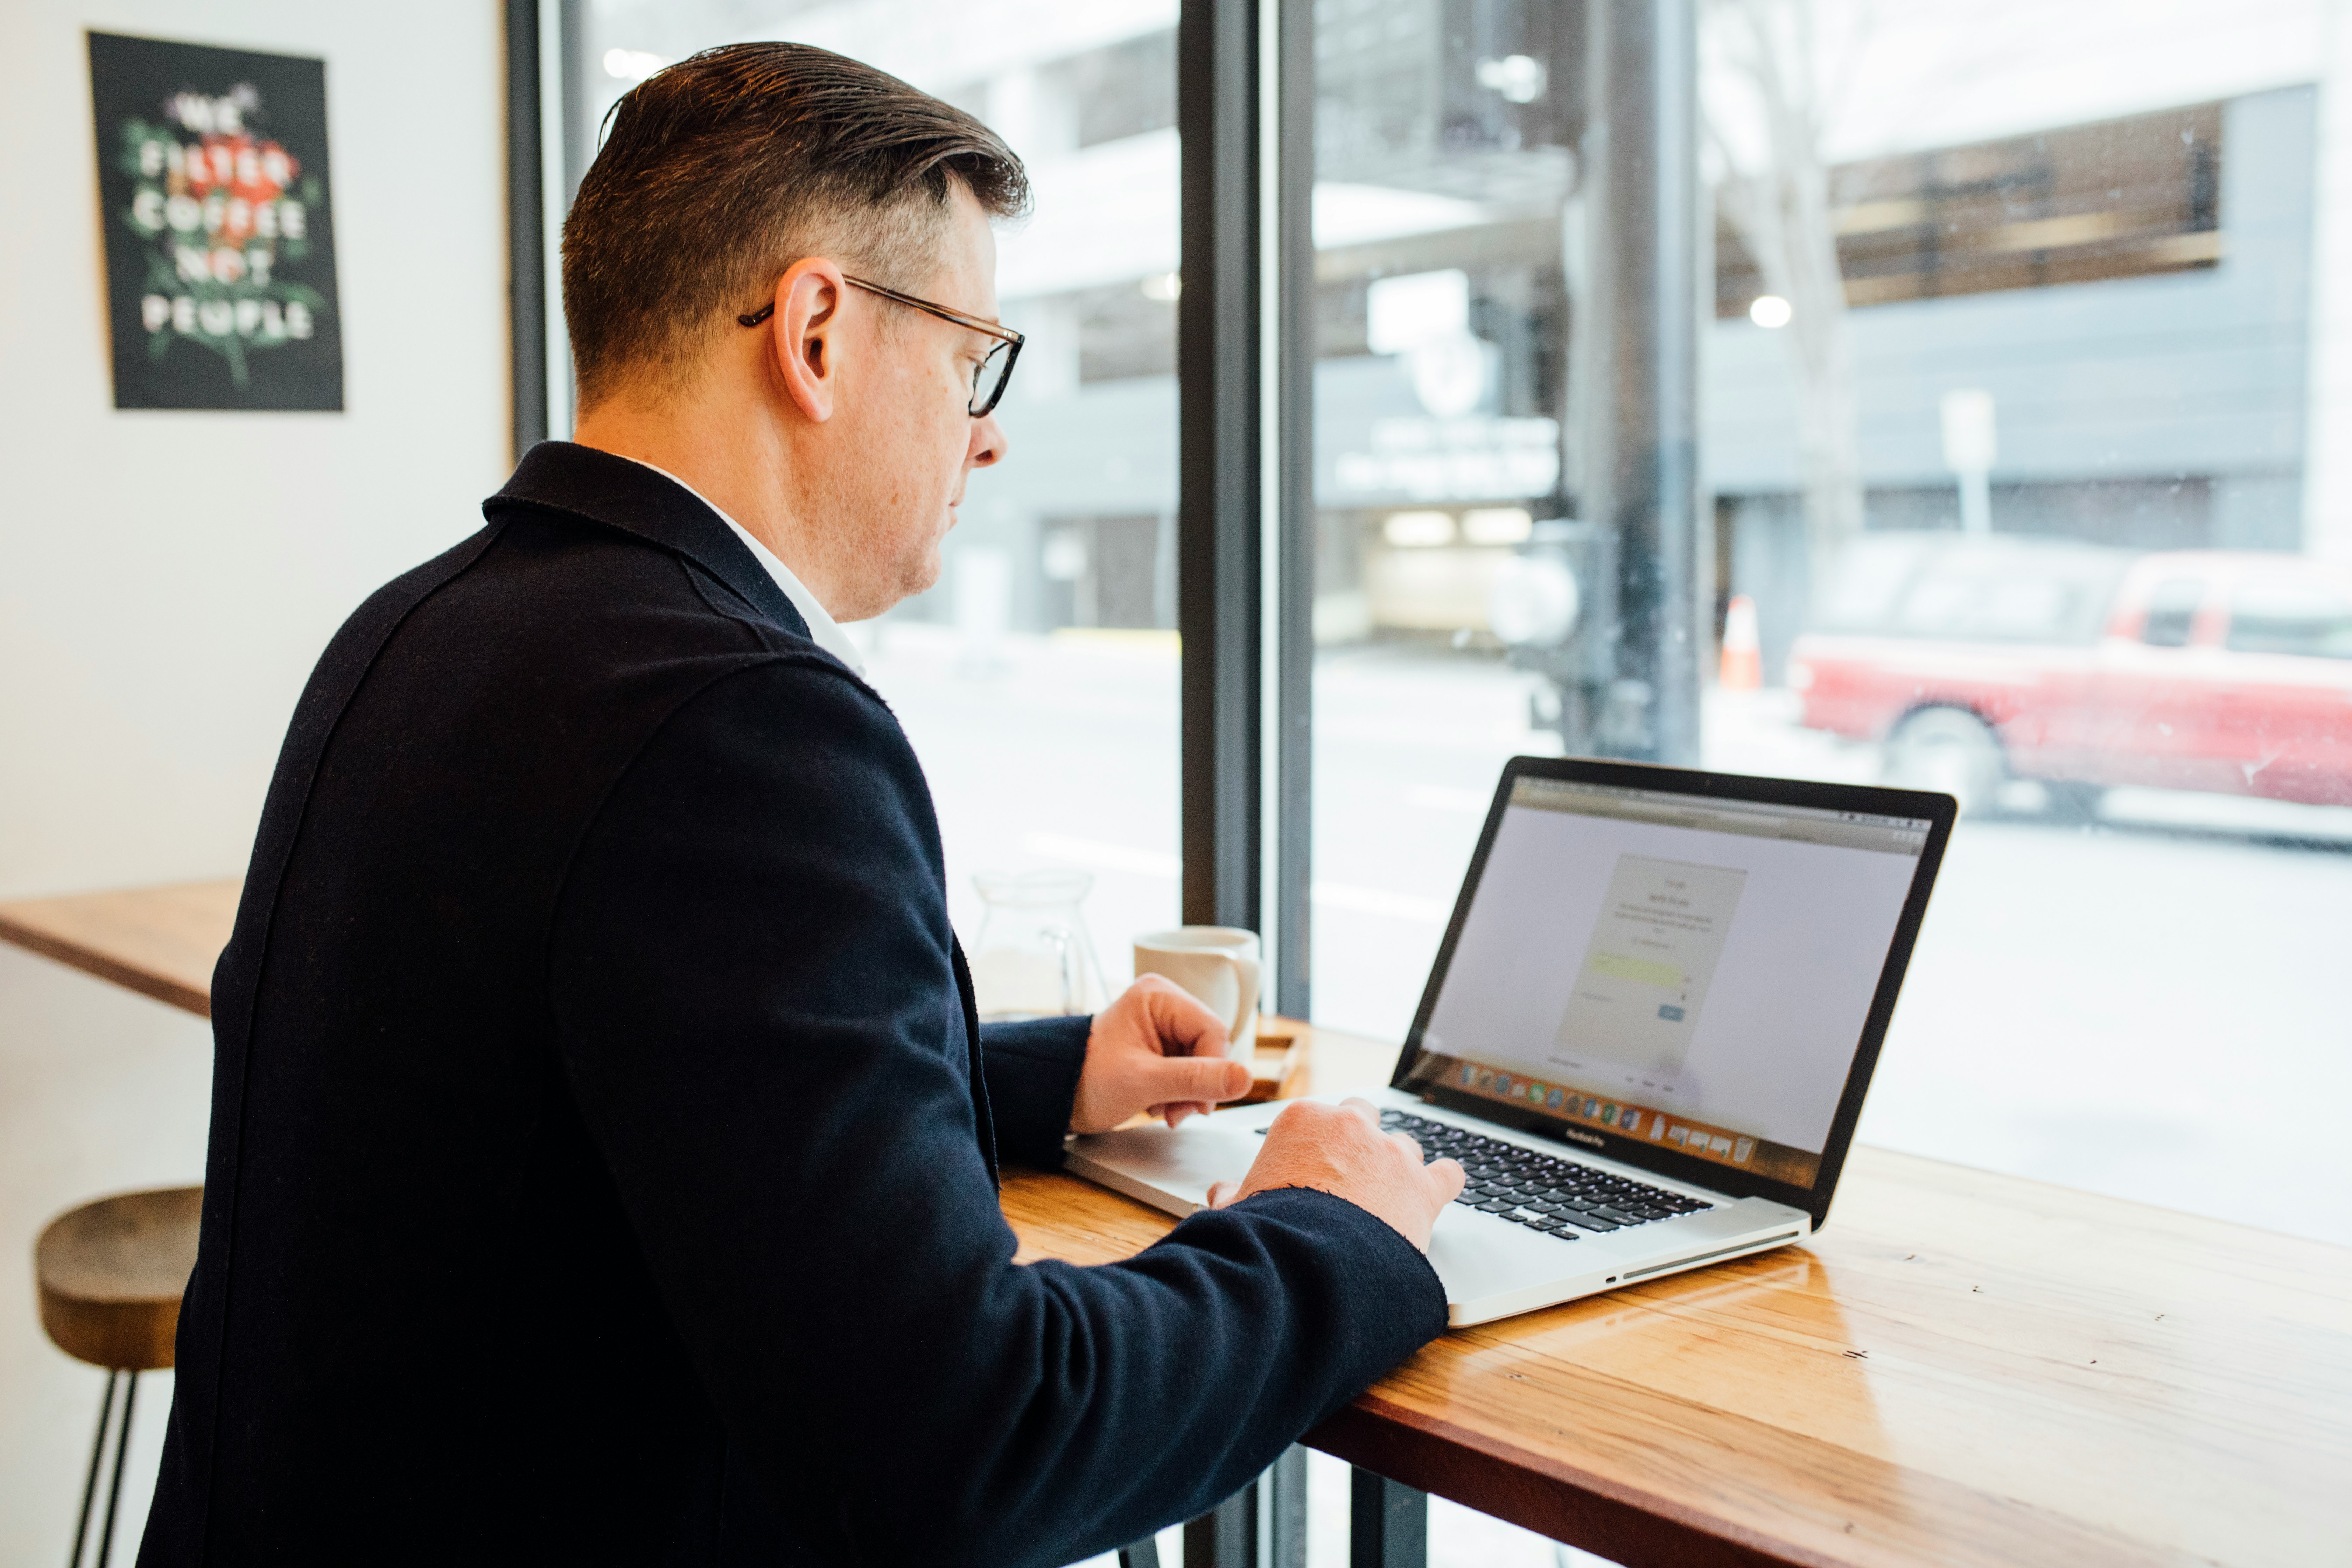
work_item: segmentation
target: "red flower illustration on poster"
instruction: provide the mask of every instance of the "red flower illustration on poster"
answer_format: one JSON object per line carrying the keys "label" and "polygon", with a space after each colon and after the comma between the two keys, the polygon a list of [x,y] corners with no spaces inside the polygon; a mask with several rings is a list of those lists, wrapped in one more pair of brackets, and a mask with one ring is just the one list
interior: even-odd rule
{"label": "red flower illustration on poster", "polygon": [[247,385],[248,354],[309,338],[316,331],[323,299],[313,289],[278,275],[281,267],[310,255],[309,216],[321,197],[317,179],[304,176],[299,162],[278,142],[254,133],[262,105],[257,89],[241,84],[217,99],[183,90],[164,102],[160,122],[133,117],[122,124],[121,167],[133,182],[131,201],[120,218],[144,242],[147,266],[139,305],[152,358],[160,358],[174,339],[191,340],[224,355],[237,387]]}

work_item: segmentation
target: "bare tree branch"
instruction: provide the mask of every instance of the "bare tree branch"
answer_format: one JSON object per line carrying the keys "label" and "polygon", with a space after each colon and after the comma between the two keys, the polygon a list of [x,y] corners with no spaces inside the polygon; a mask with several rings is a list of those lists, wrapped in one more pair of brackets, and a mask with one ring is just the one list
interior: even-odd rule
{"label": "bare tree branch", "polygon": [[1706,13],[1725,70],[1761,116],[1760,167],[1743,167],[1725,118],[1740,106],[1709,100],[1706,134],[1726,171],[1717,194],[1720,208],[1756,261],[1767,291],[1788,300],[1791,311],[1786,335],[1799,389],[1800,452],[1811,574],[1818,586],[1864,519],[1853,355],[1822,141],[1827,126],[1813,0],[1707,0]]}

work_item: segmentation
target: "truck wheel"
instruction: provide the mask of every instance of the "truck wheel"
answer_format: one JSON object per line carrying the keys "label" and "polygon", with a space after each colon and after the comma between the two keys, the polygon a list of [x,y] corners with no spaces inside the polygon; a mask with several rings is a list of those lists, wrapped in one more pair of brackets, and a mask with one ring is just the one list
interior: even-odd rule
{"label": "truck wheel", "polygon": [[1928,707],[1912,714],[1899,723],[1885,744],[1882,770],[1885,782],[1902,787],[1942,792],[1955,796],[1962,815],[1981,816],[1992,810],[2008,771],[2001,745],[1995,732],[1975,714],[1951,707]]}

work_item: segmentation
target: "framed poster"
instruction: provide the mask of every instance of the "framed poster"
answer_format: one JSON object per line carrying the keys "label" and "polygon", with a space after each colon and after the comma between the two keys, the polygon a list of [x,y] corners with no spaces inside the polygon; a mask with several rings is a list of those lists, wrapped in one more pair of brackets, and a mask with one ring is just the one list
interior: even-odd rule
{"label": "framed poster", "polygon": [[89,40],[112,352],[114,406],[119,409],[342,410],[343,395],[322,61],[91,32]]}

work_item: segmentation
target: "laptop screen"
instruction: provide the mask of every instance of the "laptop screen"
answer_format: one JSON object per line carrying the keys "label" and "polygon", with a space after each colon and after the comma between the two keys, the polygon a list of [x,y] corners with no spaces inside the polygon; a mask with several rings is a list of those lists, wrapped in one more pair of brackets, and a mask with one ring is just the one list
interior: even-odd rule
{"label": "laptop screen", "polygon": [[1607,764],[1516,763],[1475,864],[1397,1086],[1652,1164],[1699,1161],[1742,1190],[1814,1189],[1833,1141],[1841,1161],[1870,1060],[1838,1125],[1861,1052],[1874,1058],[1949,818],[1846,809],[1854,797],[1916,809],[1942,798],[1829,785],[1779,785],[1780,795],[1811,794],[1831,805],[1734,797],[1727,789],[1773,784],[1694,773],[1706,794],[1557,776],[1560,770],[1609,776]]}

